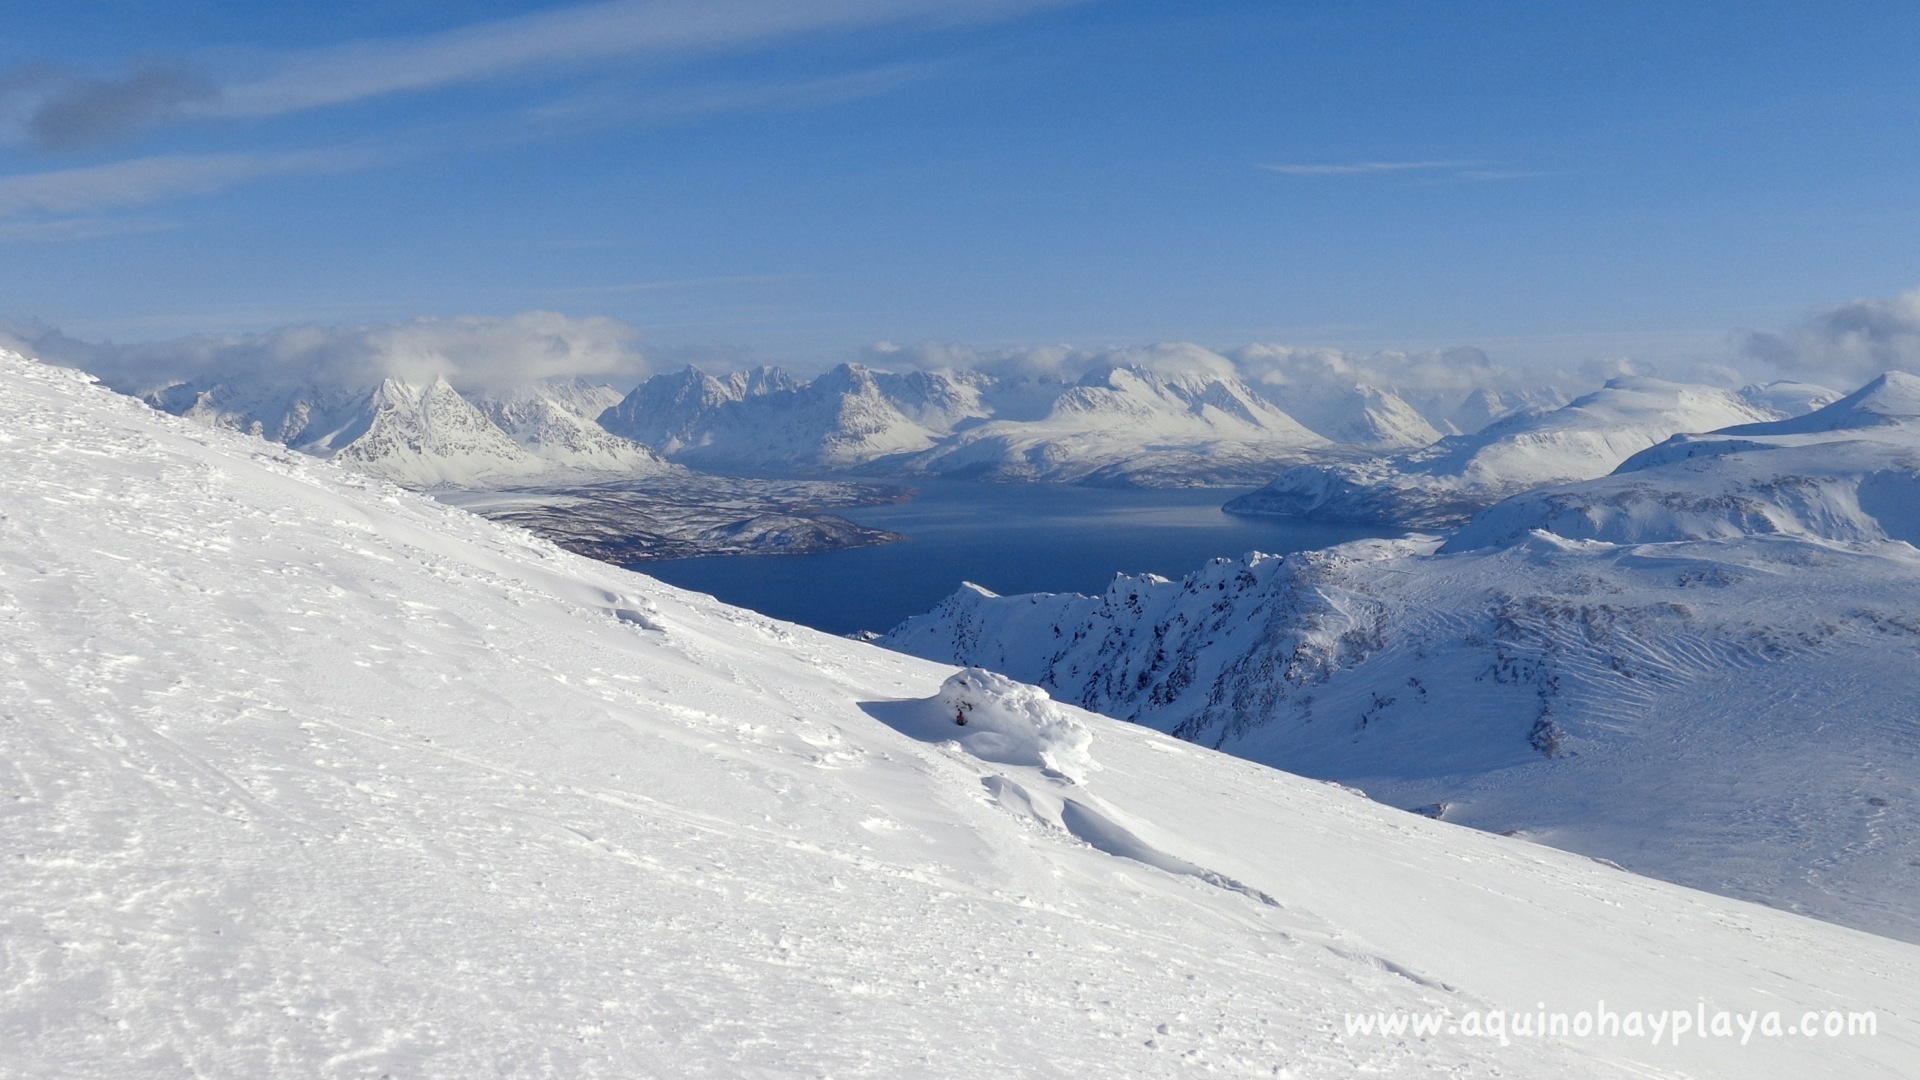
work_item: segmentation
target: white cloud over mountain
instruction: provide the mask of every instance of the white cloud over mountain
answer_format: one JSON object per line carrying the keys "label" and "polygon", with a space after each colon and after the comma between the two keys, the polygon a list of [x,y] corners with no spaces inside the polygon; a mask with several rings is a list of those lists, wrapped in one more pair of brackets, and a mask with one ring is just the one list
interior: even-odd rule
{"label": "white cloud over mountain", "polygon": [[647,365],[636,347],[639,331],[613,318],[530,311],[502,317],[468,315],[355,326],[294,325],[256,334],[200,335],[163,342],[129,345],[82,342],[43,328],[0,328],[0,341],[11,340],[53,360],[82,368],[123,384],[157,386],[180,381],[238,380],[355,388],[377,385],[388,377],[419,383],[439,377],[464,390],[490,390],[555,378],[592,377],[617,382],[642,378]]}
{"label": "white cloud over mountain", "polygon": [[1746,357],[1809,376],[1832,375],[1839,381],[1864,379],[1887,370],[1920,371],[1920,287],[1892,296],[1854,300],[1822,310],[1800,323],[1779,332],[1744,331],[1740,336],[1741,351]]}

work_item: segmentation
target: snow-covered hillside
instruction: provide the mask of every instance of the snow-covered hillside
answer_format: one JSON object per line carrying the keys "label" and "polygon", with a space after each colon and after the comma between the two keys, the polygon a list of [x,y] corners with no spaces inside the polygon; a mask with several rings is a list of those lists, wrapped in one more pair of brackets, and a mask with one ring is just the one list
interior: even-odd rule
{"label": "snow-covered hillside", "polygon": [[[2,741],[0,1073],[19,1076],[226,1077],[1253,1076],[1334,1077],[1366,1072],[1484,1076],[1903,1076],[1920,1054],[1920,949],[1630,875],[1553,849],[1429,822],[1345,793],[1047,702],[1033,692],[758,617],[553,548],[517,532],[261,441],[168,418],[59,370],[0,356],[0,737]],[[1496,1038],[1350,1032],[1344,1015],[1439,1010],[1485,1025],[1601,1005],[1642,1025],[1636,1035]],[[1778,1012],[1777,1025],[1874,1012],[1876,1035],[1768,1035],[1649,1037],[1695,1011]]]}
{"label": "snow-covered hillside", "polygon": [[1630,457],[1606,479],[1564,488],[1550,487],[1509,500],[1485,513],[1449,540],[1449,550],[1467,550],[1510,542],[1537,528],[1569,538],[1635,543],[1734,537],[1752,534],[1811,537],[1850,542],[1897,540],[1920,546],[1920,376],[1892,371],[1843,399],[1812,413],[1777,422],[1737,426],[1702,435],[1679,435]]}
{"label": "snow-covered hillside", "polygon": [[1283,472],[1263,489],[1229,502],[1228,509],[1235,513],[1288,515],[1421,527],[1446,527],[1460,524],[1477,511],[1501,499],[1532,488],[1604,475],[1632,454],[1676,434],[1779,419],[1832,400],[1839,395],[1798,384],[1734,391],[1633,376],[1613,379],[1603,388],[1560,408],[1510,413],[1471,435],[1453,436],[1411,453],[1356,462],[1300,465]]}
{"label": "snow-covered hillside", "polygon": [[1153,485],[1209,484],[1227,486],[1257,482],[1282,463],[1331,446],[1328,440],[1300,424],[1236,378],[1210,373],[1166,373],[1133,366],[1113,366],[1089,374],[1054,400],[1045,416],[1031,421],[995,420],[962,431],[933,449],[896,464],[901,470],[956,478]]}
{"label": "snow-covered hillside", "polygon": [[606,432],[593,419],[619,396],[607,388],[572,379],[538,382],[506,391],[464,395],[440,376],[417,383],[389,377],[373,387],[282,385],[266,376],[256,381],[224,379],[209,383],[183,382],[148,388],[124,378],[115,381],[116,388],[135,394],[155,407],[214,426],[257,434],[318,457],[332,457],[361,471],[416,488],[489,486],[535,478],[575,479],[590,475],[651,476],[676,471],[651,448]]}
{"label": "snow-covered hillside", "polygon": [[883,639],[916,655],[978,665],[1045,686],[1063,699],[1277,766],[1358,786],[1391,804],[1500,832],[1516,831],[1645,872],[1907,938],[1920,940],[1920,903],[1911,878],[1920,853],[1920,552],[1920,379],[1893,374],[1841,402],[1799,419],[1674,440],[1637,456],[1613,476],[1520,496],[1491,509],[1433,553],[1434,541],[1363,542],[1325,552],[1219,561],[1178,581],[1120,577],[1104,596],[995,597],[970,587]]}

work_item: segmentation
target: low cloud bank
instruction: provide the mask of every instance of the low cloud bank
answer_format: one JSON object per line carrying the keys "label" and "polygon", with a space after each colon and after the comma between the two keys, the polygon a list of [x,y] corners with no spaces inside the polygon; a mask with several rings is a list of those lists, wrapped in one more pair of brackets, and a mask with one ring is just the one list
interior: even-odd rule
{"label": "low cloud bank", "polygon": [[1198,374],[1239,378],[1261,389],[1307,391],[1327,387],[1375,386],[1418,395],[1459,398],[1480,389],[1505,392],[1593,386],[1617,374],[1648,373],[1625,360],[1586,364],[1577,371],[1497,364],[1478,348],[1464,347],[1442,350],[1357,352],[1328,347],[1257,343],[1219,351],[1188,343],[1164,343],[1145,347],[1083,348],[1061,345],[984,351],[949,342],[900,345],[882,342],[866,350],[862,361],[878,368],[935,370],[975,370],[1002,376],[1072,381],[1116,365],[1132,365],[1163,374]]}
{"label": "low cloud bank", "polygon": [[1798,324],[1778,332],[1742,331],[1738,336],[1741,355],[1792,375],[1854,385],[1889,370],[1920,372],[1920,287],[1890,297],[1858,299],[1819,311]]}
{"label": "low cloud bank", "polygon": [[640,332],[620,320],[535,311],[505,317],[463,316],[360,326],[295,325],[257,334],[199,335],[169,341],[127,345],[83,342],[47,328],[0,326],[0,342],[53,362],[81,368],[119,386],[145,390],[180,382],[263,381],[282,384],[357,387],[375,385],[389,377],[420,383],[442,376],[460,390],[487,391],[549,378],[590,377],[628,386],[646,376],[648,364],[635,346]]}
{"label": "low cloud bank", "polygon": [[[1705,360],[1674,369],[1622,359],[1593,360],[1574,368],[1498,363],[1480,349],[1350,351],[1331,347],[1257,343],[1222,350],[1179,342],[1132,347],[1080,347],[1063,344],[988,350],[960,343],[872,344],[855,358],[885,370],[976,371],[1004,378],[1071,382],[1118,364],[1163,373],[1237,377],[1262,390],[1295,402],[1360,386],[1389,389],[1424,409],[1453,407],[1479,390],[1523,400],[1543,391],[1577,394],[1617,375],[1639,374],[1728,386],[1786,376],[1847,388],[1890,369],[1920,372],[1920,288],[1897,295],[1838,304],[1780,331],[1739,331],[1723,364]],[[43,326],[0,323],[0,345],[90,371],[124,388],[149,389],[179,382],[239,381],[365,387],[390,376],[420,383],[441,376],[462,390],[490,391],[548,378],[581,377],[605,381],[624,391],[654,372],[689,361],[713,371],[750,367],[754,358],[735,349],[670,350],[652,363],[639,349],[640,330],[614,318],[533,311],[506,316],[453,316],[354,326],[294,325],[260,333],[198,335],[167,341],[124,345],[82,341]]]}

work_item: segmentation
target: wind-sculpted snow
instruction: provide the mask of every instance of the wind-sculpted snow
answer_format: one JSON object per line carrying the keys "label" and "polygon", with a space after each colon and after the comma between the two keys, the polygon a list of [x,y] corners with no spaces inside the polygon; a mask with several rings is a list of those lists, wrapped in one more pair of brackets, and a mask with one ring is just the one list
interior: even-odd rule
{"label": "wind-sculpted snow", "polygon": [[926,658],[981,666],[1046,688],[1057,698],[1293,771],[1359,786],[1383,801],[1499,832],[1516,831],[1649,873],[1911,939],[1920,939],[1920,906],[1909,877],[1920,853],[1920,604],[1920,422],[1850,422],[1835,412],[1796,420],[1662,445],[1608,477],[1518,497],[1493,508],[1436,550],[1436,541],[1374,541],[1296,555],[1216,561],[1179,581],[1119,576],[1104,596],[996,596],[971,586],[881,640]]}
{"label": "wind-sculpted snow", "polygon": [[1085,724],[1049,698],[1045,691],[974,667],[949,677],[932,700],[899,711],[897,719],[887,717],[898,730],[929,741],[951,741],[969,753],[987,761],[1039,767],[1048,774],[1070,782],[1080,780],[1097,767],[1091,755],[1092,735]]}
{"label": "wind-sculpted snow", "polygon": [[1782,409],[1821,400],[1816,388],[1792,387],[1756,388],[1738,393],[1711,387],[1671,383],[1644,377],[1623,377],[1563,407],[1509,414],[1474,434],[1443,439],[1429,447],[1395,457],[1298,466],[1281,473],[1266,488],[1231,501],[1226,507],[1234,513],[1287,515],[1421,527],[1453,527],[1501,499],[1534,488],[1604,475],[1632,454],[1676,434],[1782,418]]}
{"label": "wind-sculpted snow", "polygon": [[[953,670],[765,619],[563,551],[516,531],[259,440],[166,417],[61,370],[0,356],[0,883],[0,1074],[27,1077],[845,1077],[1331,1076],[1384,1073],[1538,1077],[1688,1075],[1899,1077],[1919,1053],[1920,949],[1618,872],[1574,855],[1438,824],[1130,726],[1080,713],[1100,766],[1077,783],[895,732],[873,715],[933,700]],[[1828,1039],[1511,1039],[1349,1033],[1344,1013],[1595,1008],[1734,1009],[1876,1012],[1878,1034]]]}

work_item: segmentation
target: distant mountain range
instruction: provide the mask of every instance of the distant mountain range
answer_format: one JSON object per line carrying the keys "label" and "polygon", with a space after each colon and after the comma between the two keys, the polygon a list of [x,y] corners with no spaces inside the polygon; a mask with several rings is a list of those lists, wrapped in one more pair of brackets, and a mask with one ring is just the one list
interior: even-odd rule
{"label": "distant mountain range", "polygon": [[1075,482],[1124,486],[1246,486],[1266,481],[1280,468],[1333,455],[1425,446],[1455,428],[1449,417],[1498,416],[1533,399],[1507,400],[1488,391],[1448,403],[1430,419],[1392,389],[1363,385],[1262,388],[1204,365],[1166,370],[1147,364],[1103,364],[1074,380],[968,371],[889,373],[847,363],[807,382],[770,367],[719,377],[692,368],[653,377],[600,417],[601,425],[690,466],[720,469],[852,470],[869,474],[1011,481]]}
{"label": "distant mountain range", "polygon": [[120,386],[160,409],[224,428],[250,432],[316,456],[333,458],[355,468],[414,488],[491,486],[534,478],[588,474],[651,475],[676,469],[654,450],[606,431],[594,419],[620,397],[609,388],[578,380],[547,381],[500,392],[460,392],[440,377],[419,384],[389,377],[375,386],[358,388],[221,381],[208,384],[184,382],[149,388]]}
{"label": "distant mountain range", "polygon": [[[1431,421],[1392,390],[1368,386],[1287,388],[1318,429],[1293,417],[1268,393],[1218,371],[1162,371],[1136,364],[1104,365],[1075,380],[966,371],[894,373],[846,363],[808,380],[769,366],[718,376],[690,367],[650,378],[627,393],[585,380],[551,380],[503,390],[456,388],[442,378],[419,383],[390,378],[372,386],[287,385],[265,376],[161,381],[156,386],[109,375],[109,383],[169,412],[261,436],[418,488],[489,488],[514,483],[657,474],[676,465],[727,472],[852,472],[870,475],[1162,486],[1252,486],[1290,465],[1323,456],[1425,446],[1453,424]],[[1495,394],[1449,404],[1449,415],[1499,414],[1504,402]]]}
{"label": "distant mountain range", "polygon": [[977,371],[886,372],[848,363],[806,380],[770,366],[718,376],[691,367],[651,377],[626,393],[585,379],[549,380],[510,388],[458,388],[441,378],[415,383],[391,377],[371,386],[286,385],[264,376],[138,384],[122,376],[108,382],[164,410],[267,438],[416,488],[469,489],[592,483],[673,474],[682,467],[725,473],[1066,482],[1114,486],[1269,486],[1230,503],[1231,510],[1430,527],[1453,525],[1503,497],[1538,486],[1601,475],[1633,453],[1672,435],[1793,416],[1839,396],[1821,387],[1780,383],[1738,391],[1627,377],[1569,403],[1550,388],[1525,393],[1479,388],[1451,396],[1354,383],[1257,385],[1197,360],[1188,367],[1156,362],[1102,364],[1075,380]]}
{"label": "distant mountain range", "polygon": [[1284,515],[1417,527],[1450,527],[1508,496],[1540,486],[1602,476],[1628,457],[1677,433],[1707,431],[1736,424],[1772,421],[1806,412],[1839,398],[1838,392],[1807,384],[1777,383],[1735,391],[1637,376],[1612,379],[1601,389],[1558,408],[1526,408],[1500,416],[1478,431],[1444,438],[1418,449],[1361,460],[1304,464],[1287,469],[1261,490],[1228,502],[1227,509],[1235,513]]}

